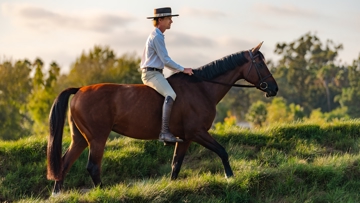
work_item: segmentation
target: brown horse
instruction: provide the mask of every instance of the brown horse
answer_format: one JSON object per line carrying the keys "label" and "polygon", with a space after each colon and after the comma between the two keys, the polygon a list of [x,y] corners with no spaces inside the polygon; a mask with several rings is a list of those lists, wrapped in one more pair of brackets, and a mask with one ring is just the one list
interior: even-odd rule
{"label": "brown horse", "polygon": [[[161,114],[163,97],[151,88],[140,84],[97,84],[78,88],[69,88],[60,93],[55,100],[50,113],[50,134],[48,142],[47,155],[48,166],[47,171],[47,178],[55,181],[53,195],[61,191],[65,176],[72,165],[86,147],[89,147],[89,154],[87,168],[95,186],[101,186],[100,174],[101,170],[101,163],[106,142],[110,132],[114,131],[122,135],[138,139],[151,140],[158,139],[161,126]],[[170,128],[173,134],[181,138],[184,142],[176,143],[172,163],[171,179],[176,179],[179,173],[186,152],[191,142],[196,142],[214,152],[221,158],[225,171],[226,177],[232,177],[233,173],[229,163],[227,151],[207,132],[211,127],[216,114],[216,106],[230,89],[232,84],[240,79],[244,79],[266,93],[267,97],[276,95],[278,90],[277,84],[266,65],[260,50],[261,44],[251,50],[235,53],[194,70],[194,76],[179,73],[175,74],[167,79],[178,96],[174,103],[174,107],[171,116]],[[75,94],[70,103],[70,112],[68,117],[72,139],[70,146],[62,157],[62,137],[69,97]]]}

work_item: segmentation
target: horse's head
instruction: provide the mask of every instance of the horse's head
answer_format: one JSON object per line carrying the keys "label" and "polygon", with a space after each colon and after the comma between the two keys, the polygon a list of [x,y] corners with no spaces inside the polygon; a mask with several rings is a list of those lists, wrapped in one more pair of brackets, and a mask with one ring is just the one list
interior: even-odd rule
{"label": "horse's head", "polygon": [[248,52],[250,59],[250,64],[249,69],[248,69],[244,79],[253,84],[259,89],[266,93],[265,96],[267,97],[276,96],[278,89],[277,83],[276,82],[265,63],[265,59],[263,55],[259,50],[263,42],[262,41],[259,45],[252,49],[248,51]]}

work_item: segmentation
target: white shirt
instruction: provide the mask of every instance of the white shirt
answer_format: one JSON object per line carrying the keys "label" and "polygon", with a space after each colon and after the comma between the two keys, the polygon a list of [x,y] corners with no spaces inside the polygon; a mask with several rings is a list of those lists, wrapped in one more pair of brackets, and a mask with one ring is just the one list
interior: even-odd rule
{"label": "white shirt", "polygon": [[161,69],[165,66],[174,71],[184,71],[184,68],[180,65],[174,62],[168,55],[167,49],[166,49],[165,45],[164,36],[162,32],[157,28],[155,28],[150,34],[146,42],[145,48],[142,57],[141,61],[140,68],[151,67]]}

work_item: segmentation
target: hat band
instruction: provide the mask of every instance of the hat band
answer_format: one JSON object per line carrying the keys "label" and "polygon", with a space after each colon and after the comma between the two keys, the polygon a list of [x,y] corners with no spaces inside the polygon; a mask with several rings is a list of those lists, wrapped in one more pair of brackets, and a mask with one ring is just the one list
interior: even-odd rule
{"label": "hat band", "polygon": [[166,16],[170,16],[173,14],[169,13],[158,13],[160,14],[155,14],[155,17],[161,17]]}

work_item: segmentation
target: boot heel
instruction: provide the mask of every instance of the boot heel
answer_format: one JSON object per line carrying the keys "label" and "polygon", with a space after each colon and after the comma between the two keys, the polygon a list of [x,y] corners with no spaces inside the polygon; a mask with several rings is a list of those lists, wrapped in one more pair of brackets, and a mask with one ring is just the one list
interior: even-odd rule
{"label": "boot heel", "polygon": [[175,146],[175,143],[173,142],[164,142],[164,146]]}

